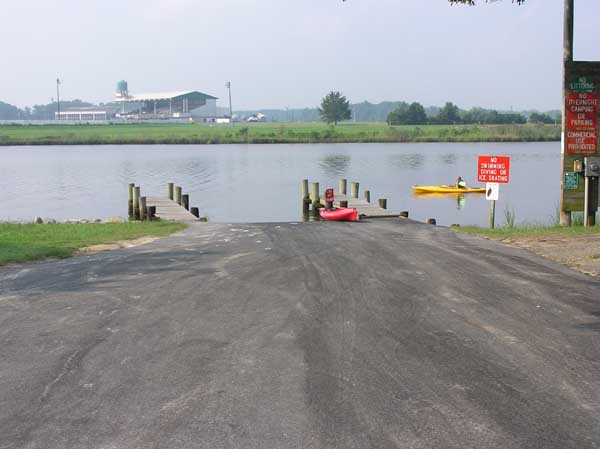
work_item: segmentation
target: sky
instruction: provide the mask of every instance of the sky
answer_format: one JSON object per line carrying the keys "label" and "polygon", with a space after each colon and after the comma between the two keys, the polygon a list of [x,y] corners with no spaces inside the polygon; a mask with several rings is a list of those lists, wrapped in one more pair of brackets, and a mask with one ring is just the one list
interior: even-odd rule
{"label": "sky", "polygon": [[[0,33],[2,68],[0,72],[0,100],[23,107],[48,102],[56,96],[56,77],[62,79],[61,98],[101,102],[111,101],[118,80],[127,80],[132,93],[195,89],[219,97],[219,106],[227,105],[226,81],[231,81],[234,110],[253,109],[315,107],[329,90],[340,90],[351,102],[397,100],[418,101],[427,106],[451,101],[463,108],[479,106],[501,109],[559,109],[561,99],[563,0],[528,0],[524,6],[515,6],[508,0],[484,3],[476,7],[452,6],[444,0],[241,0],[3,0]],[[576,0],[575,59],[600,61],[600,48],[595,43],[595,26],[600,16],[599,0]]]}

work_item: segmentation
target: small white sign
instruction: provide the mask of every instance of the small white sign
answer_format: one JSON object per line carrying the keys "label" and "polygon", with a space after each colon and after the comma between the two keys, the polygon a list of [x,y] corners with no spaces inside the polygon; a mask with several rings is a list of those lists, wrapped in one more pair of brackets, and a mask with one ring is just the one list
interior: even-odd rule
{"label": "small white sign", "polygon": [[489,201],[497,201],[499,198],[499,184],[497,183],[486,183],[486,199]]}

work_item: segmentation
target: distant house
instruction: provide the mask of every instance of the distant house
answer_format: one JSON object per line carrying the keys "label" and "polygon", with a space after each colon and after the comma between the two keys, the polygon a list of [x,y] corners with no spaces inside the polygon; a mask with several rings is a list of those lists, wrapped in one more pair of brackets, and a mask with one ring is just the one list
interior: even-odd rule
{"label": "distant house", "polygon": [[65,110],[61,110],[60,113],[55,112],[55,120],[70,121],[83,121],[87,122],[94,121],[105,121],[115,119],[118,110],[113,106],[107,105],[105,106],[79,107],[80,108],[69,108]]}

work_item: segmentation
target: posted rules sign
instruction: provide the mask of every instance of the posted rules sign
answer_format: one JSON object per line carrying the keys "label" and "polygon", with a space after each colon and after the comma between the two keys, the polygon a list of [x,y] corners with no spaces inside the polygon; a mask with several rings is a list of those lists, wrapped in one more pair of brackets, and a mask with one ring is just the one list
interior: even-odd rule
{"label": "posted rules sign", "polygon": [[479,156],[478,161],[478,181],[482,183],[509,183],[510,177],[510,157],[506,156]]}
{"label": "posted rules sign", "polygon": [[574,92],[569,92],[567,100],[567,127],[566,131],[567,143],[567,154],[592,154],[596,153],[597,143],[598,95],[594,93]]}

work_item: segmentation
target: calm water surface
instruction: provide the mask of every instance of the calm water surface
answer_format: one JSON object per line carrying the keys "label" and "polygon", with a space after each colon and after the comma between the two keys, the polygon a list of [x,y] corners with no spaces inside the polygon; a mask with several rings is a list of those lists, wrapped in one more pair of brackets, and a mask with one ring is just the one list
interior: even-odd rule
{"label": "calm water surface", "polygon": [[173,181],[190,194],[190,202],[212,221],[223,222],[300,221],[300,182],[302,178],[320,182],[322,188],[337,187],[339,178],[343,177],[361,182],[361,197],[363,188],[371,189],[372,200],[386,196],[389,210],[409,210],[412,218],[419,220],[434,217],[444,226],[453,223],[487,225],[489,205],[483,196],[414,197],[411,185],[452,183],[459,174],[471,185],[476,184],[477,154],[511,155],[512,159],[511,185],[501,187],[497,212],[500,224],[504,221],[504,209],[514,210],[518,222],[551,222],[556,213],[559,195],[560,163],[560,143],[547,143],[506,143],[349,144],[136,146],[84,146],[0,147],[0,220],[30,220],[37,215],[59,219],[84,218],[107,218],[127,215],[127,185],[131,182],[141,185],[143,195],[165,195],[167,182]]}

